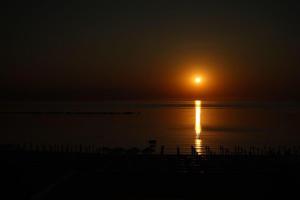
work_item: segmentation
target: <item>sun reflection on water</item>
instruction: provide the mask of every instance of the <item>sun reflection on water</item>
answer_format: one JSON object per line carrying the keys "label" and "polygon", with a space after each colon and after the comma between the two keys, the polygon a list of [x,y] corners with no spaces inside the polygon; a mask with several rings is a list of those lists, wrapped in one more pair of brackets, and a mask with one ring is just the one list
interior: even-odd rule
{"label": "sun reflection on water", "polygon": [[202,130],[201,125],[201,102],[200,100],[196,100],[195,103],[195,134],[196,132],[195,144],[196,152],[199,154],[203,154],[202,147],[202,141],[200,137],[201,135]]}

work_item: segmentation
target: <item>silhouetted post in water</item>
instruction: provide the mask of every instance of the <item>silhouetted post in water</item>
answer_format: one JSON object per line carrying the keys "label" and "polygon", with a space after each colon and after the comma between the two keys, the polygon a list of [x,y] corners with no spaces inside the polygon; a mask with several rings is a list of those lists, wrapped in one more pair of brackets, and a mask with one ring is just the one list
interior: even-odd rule
{"label": "silhouetted post in water", "polygon": [[155,148],[157,143],[157,141],[155,140],[149,140],[148,142],[150,147],[153,148]]}
{"label": "silhouetted post in water", "polygon": [[276,154],[281,155],[282,151],[282,147],[280,145],[278,148],[278,153]]}
{"label": "silhouetted post in water", "polygon": [[177,156],[181,155],[180,154],[180,147],[177,147]]}
{"label": "silhouetted post in water", "polygon": [[17,144],[16,148],[18,152],[19,151],[21,150],[20,144]]}
{"label": "silhouetted post in water", "polygon": [[148,141],[149,147],[154,153],[156,150],[156,142],[157,144],[156,140],[150,140]]}
{"label": "silhouetted post in water", "polygon": [[39,145],[37,143],[36,148],[36,152],[39,152]]}
{"label": "silhouetted post in water", "polygon": [[25,151],[27,150],[22,147],[24,146],[20,144],[20,146],[19,146],[21,151]]}
{"label": "silhouetted post in water", "polygon": [[96,148],[96,152],[99,156],[101,153],[101,148],[99,147]]}
{"label": "silhouetted post in water", "polygon": [[193,157],[194,155],[195,157],[196,153],[194,146],[191,146],[191,153]]}
{"label": "silhouetted post in water", "polygon": [[223,155],[224,155],[224,148],[221,144],[220,146],[219,149],[220,150],[220,154]]}
{"label": "silhouetted post in water", "polygon": [[95,148],[95,152],[98,156],[100,153],[100,147],[96,146]]}
{"label": "silhouetted post in water", "polygon": [[252,156],[252,146],[250,146],[248,155],[251,156]]}
{"label": "silhouetted post in water", "polygon": [[265,155],[267,151],[267,148],[264,144],[263,151],[262,149],[263,153],[261,154]]}
{"label": "silhouetted post in water", "polygon": [[163,144],[161,147],[160,155],[164,155],[164,150],[165,146]]}
{"label": "silhouetted post in water", "polygon": [[225,148],[225,156],[227,156],[231,153],[230,152],[229,148]]}
{"label": "silhouetted post in water", "polygon": [[205,146],[205,151],[206,157],[209,153],[209,147],[207,146]]}
{"label": "silhouetted post in water", "polygon": [[27,146],[25,142],[22,146],[23,151],[26,151],[26,148]]}
{"label": "silhouetted post in water", "polygon": [[298,155],[297,150],[298,149],[294,146],[292,147],[293,149],[293,153],[294,155]]}
{"label": "silhouetted post in water", "polygon": [[82,153],[82,144],[80,144],[79,149],[79,153]]}
{"label": "silhouetted post in water", "polygon": [[237,155],[239,154],[239,146],[235,146],[234,150],[234,154]]}

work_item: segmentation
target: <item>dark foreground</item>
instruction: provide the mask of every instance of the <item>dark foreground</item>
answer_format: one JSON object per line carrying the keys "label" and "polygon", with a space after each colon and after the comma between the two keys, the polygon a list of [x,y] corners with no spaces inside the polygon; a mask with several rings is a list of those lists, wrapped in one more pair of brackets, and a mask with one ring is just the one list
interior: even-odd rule
{"label": "dark foreground", "polygon": [[255,199],[259,198],[268,199],[275,197],[280,197],[288,199],[294,196],[299,196],[300,176],[300,157],[296,155],[211,155],[204,156],[190,155],[126,155],[86,153],[6,151],[1,151],[1,193],[2,199],[131,199],[202,199],[206,198],[213,199]]}

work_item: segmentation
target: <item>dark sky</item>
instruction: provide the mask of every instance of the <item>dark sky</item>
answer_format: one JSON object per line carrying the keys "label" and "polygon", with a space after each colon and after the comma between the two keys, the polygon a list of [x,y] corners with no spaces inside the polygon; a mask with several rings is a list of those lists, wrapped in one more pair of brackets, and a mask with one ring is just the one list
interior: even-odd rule
{"label": "dark sky", "polygon": [[[300,4],[295,1],[190,1],[186,0],[100,1],[55,1],[10,1],[1,5],[1,38],[0,101],[7,101],[86,101],[94,101],[108,99],[192,98],[198,95],[206,99],[246,99],[299,100],[300,72],[299,66],[300,62],[299,50],[300,40]],[[184,83],[184,77],[195,72],[202,72],[208,80],[199,91],[195,92]]]}

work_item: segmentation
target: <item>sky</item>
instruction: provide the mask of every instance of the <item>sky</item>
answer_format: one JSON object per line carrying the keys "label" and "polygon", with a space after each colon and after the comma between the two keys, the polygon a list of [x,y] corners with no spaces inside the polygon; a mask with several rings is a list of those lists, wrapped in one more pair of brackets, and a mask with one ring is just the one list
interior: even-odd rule
{"label": "sky", "polygon": [[[213,100],[231,99],[238,100],[299,100],[300,73],[299,64],[300,25],[299,21],[300,5],[297,1],[193,1],[189,0],[99,1],[46,1],[12,1],[1,3],[1,30],[0,90],[1,88],[0,101],[94,101],[116,99],[190,99],[197,98]],[[202,75],[204,79],[202,86],[195,86],[191,80],[196,75]]]}

